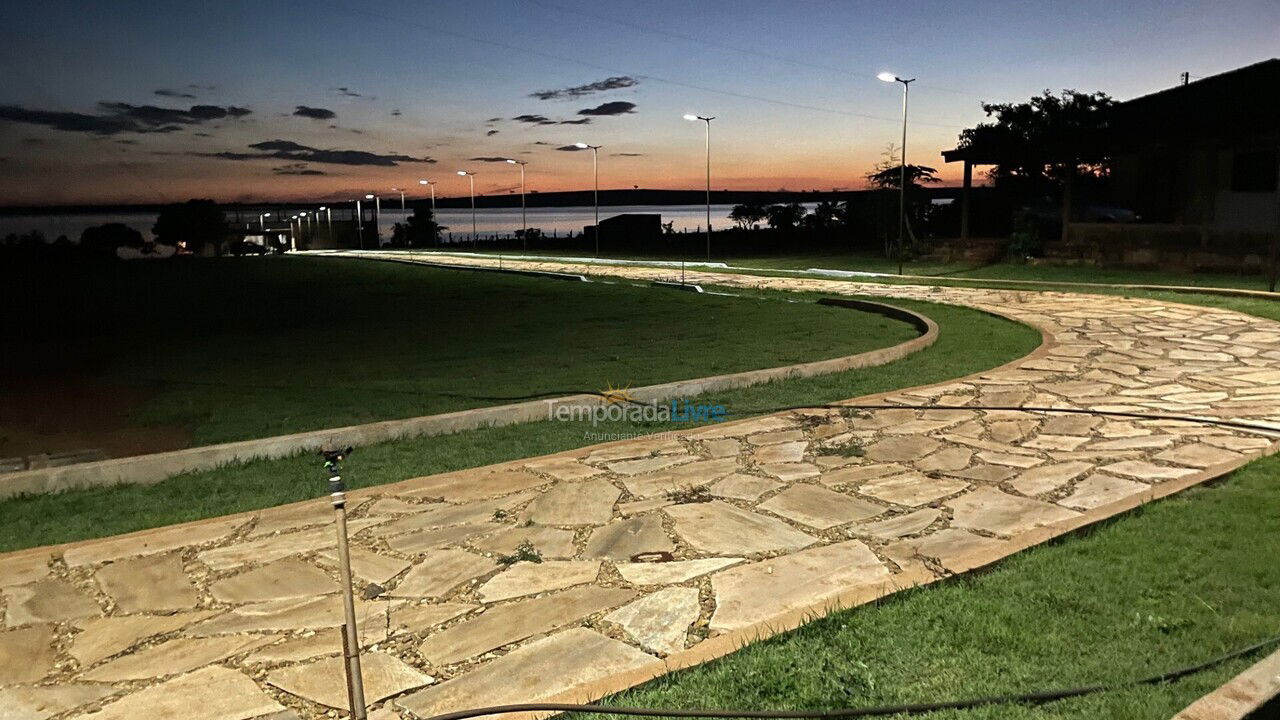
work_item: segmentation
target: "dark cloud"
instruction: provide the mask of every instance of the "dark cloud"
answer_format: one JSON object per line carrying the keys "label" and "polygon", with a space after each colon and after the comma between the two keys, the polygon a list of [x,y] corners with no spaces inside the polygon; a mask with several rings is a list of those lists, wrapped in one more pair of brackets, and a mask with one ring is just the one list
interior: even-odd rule
{"label": "dark cloud", "polygon": [[635,78],[628,76],[615,76],[600,81],[554,90],[544,90],[533,92],[529,96],[543,100],[566,99],[575,98],[599,92],[636,86],[640,82]]}
{"label": "dark cloud", "polygon": [[538,114],[523,114],[512,118],[513,121],[527,124],[546,125],[552,125],[556,123],[545,116]]}
{"label": "dark cloud", "polygon": [[555,144],[550,142],[544,141],[535,141],[531,144],[543,146],[550,146]]}
{"label": "dark cloud", "polygon": [[573,120],[553,120],[541,114],[523,114],[511,118],[513,121],[527,124],[542,125],[556,125],[560,124],[569,125],[581,125],[590,123],[590,118],[584,118]]}
{"label": "dark cloud", "polygon": [[130,139],[118,139],[114,141],[118,144],[125,145],[136,145],[138,141]]}
{"label": "dark cloud", "polygon": [[494,129],[486,131],[486,136],[492,136],[498,134],[499,134],[499,130]]}
{"label": "dark cloud", "polygon": [[17,106],[0,106],[0,121],[5,121],[39,125],[67,132],[77,132],[98,135],[112,135],[122,133],[168,133],[182,130],[183,126],[194,125],[229,117],[239,118],[252,113],[247,108],[198,105],[185,109],[102,101],[97,106],[105,113],[95,114],[29,109]]}
{"label": "dark cloud", "polygon": [[399,109],[394,109],[391,113],[392,116],[401,116],[402,114],[401,110]]}
{"label": "dark cloud", "polygon": [[617,157],[641,157],[646,155],[644,153],[628,152],[621,153],[613,153],[612,156]]}
{"label": "dark cloud", "polygon": [[346,87],[339,87],[334,89],[335,92],[343,96],[357,98],[364,96]]}
{"label": "dark cloud", "polygon": [[291,141],[278,139],[251,144],[247,147],[257,152],[235,152],[231,151],[215,152],[189,153],[195,156],[241,161],[265,159],[291,160],[294,164],[306,163],[335,164],[340,165],[394,167],[402,163],[436,163],[435,159],[427,157],[419,158],[396,153],[379,154],[366,151],[316,148]]}
{"label": "dark cloud", "polygon": [[581,148],[575,145],[564,145],[555,148],[556,150],[561,151],[574,152],[584,150],[588,148]]}
{"label": "dark cloud", "polygon": [[499,117],[492,117],[487,120],[486,123],[494,123],[499,122],[503,120],[503,118]]}
{"label": "dark cloud", "polygon": [[158,89],[153,91],[153,94],[161,97],[181,99],[192,99],[197,98],[195,94],[168,89]]}
{"label": "dark cloud", "polygon": [[303,105],[295,106],[295,110],[292,115],[309,119],[324,120],[328,120],[336,118],[336,114],[334,111],[324,108],[311,107]]}
{"label": "dark cloud", "polygon": [[327,175],[322,171],[309,168],[305,163],[292,163],[277,167],[271,169],[273,173],[279,175],[291,175],[308,176]]}
{"label": "dark cloud", "polygon": [[507,157],[503,156],[479,156],[469,158],[469,161],[492,163],[504,163],[507,161]]}
{"label": "dark cloud", "polygon": [[633,103],[624,101],[612,101],[597,106],[593,108],[588,108],[578,111],[577,115],[592,116],[611,116],[632,113],[637,106]]}

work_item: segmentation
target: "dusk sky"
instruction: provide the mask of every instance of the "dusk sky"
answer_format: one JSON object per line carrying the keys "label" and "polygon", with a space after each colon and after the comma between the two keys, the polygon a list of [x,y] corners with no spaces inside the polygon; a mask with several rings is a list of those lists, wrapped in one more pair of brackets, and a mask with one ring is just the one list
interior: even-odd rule
{"label": "dusk sky", "polygon": [[519,169],[493,160],[511,156],[528,161],[528,189],[548,191],[590,187],[591,153],[557,150],[580,140],[600,145],[601,188],[702,188],[704,127],[681,119],[684,112],[713,115],[713,187],[737,189],[854,189],[900,131],[901,88],[875,79],[881,70],[912,78],[908,161],[936,166],[945,180],[956,181],[960,167],[943,165],[938,151],[954,146],[958,131],[982,120],[981,101],[1022,100],[1047,88],[1105,91],[1122,100],[1173,86],[1183,70],[1202,77],[1280,55],[1280,3],[1270,0],[1214,2],[830,2],[539,0],[440,2],[75,2],[8,0],[0,11],[0,204],[54,204],[84,202],[173,202],[201,196],[219,200],[340,199],[406,185],[419,195],[418,178],[436,179],[442,197],[467,192],[457,169],[475,170],[477,191],[503,193],[519,188]]}

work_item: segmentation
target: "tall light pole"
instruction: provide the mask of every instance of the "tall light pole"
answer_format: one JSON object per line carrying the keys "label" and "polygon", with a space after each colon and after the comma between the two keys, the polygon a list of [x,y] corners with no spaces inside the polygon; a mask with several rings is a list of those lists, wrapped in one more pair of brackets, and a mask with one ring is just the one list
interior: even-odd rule
{"label": "tall light pole", "polygon": [[436,218],[436,197],[434,187],[436,183],[435,181],[424,179],[420,179],[418,184],[429,186],[430,190],[432,214],[433,221],[437,223],[437,232],[432,244],[438,247],[438,240],[439,236],[438,229],[439,227],[438,218]]}
{"label": "tall light pole", "polygon": [[326,238],[330,244],[332,244],[333,238],[332,232],[331,209],[327,206],[321,206],[318,210],[326,213]]}
{"label": "tall light pole", "polygon": [[356,218],[356,222],[359,245],[361,250],[364,250],[364,239],[362,221],[363,223],[361,201],[357,199],[355,200]]}
{"label": "tall light pole", "polygon": [[690,114],[685,114],[684,119],[691,121],[704,121],[706,128],[706,249],[706,260],[711,261],[711,212],[710,208],[711,176],[710,145],[710,125],[715,116],[707,117]]}
{"label": "tall light pole", "polygon": [[267,212],[259,214],[260,230],[264,232],[264,242],[265,240],[265,217],[271,216],[272,212]]}
{"label": "tall light pole", "polygon": [[380,236],[380,197],[374,194],[366,194],[365,199],[370,200],[374,200],[375,204],[374,222],[375,230],[375,240],[377,243],[379,248],[381,247]]}
{"label": "tall light pole", "polygon": [[599,220],[598,179],[598,150],[603,146],[590,145],[583,142],[577,142],[574,146],[580,149],[591,149],[593,152],[593,168],[594,188],[593,192],[595,213],[594,214],[595,223],[594,227],[595,245],[595,255],[598,259],[600,252],[600,240],[601,232]]}
{"label": "tall light pole", "polygon": [[431,200],[432,204],[432,212],[434,217],[436,210],[435,192],[434,189],[435,181],[425,179],[421,179],[418,181],[420,185],[426,185],[430,187]]}
{"label": "tall light pole", "polygon": [[907,166],[906,157],[909,84],[916,79],[905,79],[889,72],[880,72],[877,77],[883,82],[897,82],[903,84],[901,158],[900,165],[900,195],[898,225],[898,274],[902,276],[903,270],[905,207],[905,199],[907,184]]}
{"label": "tall light pole", "polygon": [[521,175],[521,191],[522,229],[523,249],[527,254],[528,248],[527,238],[528,236],[528,229],[526,211],[526,197],[525,174],[525,167],[528,161],[521,161],[509,158],[505,161],[511,164],[515,164],[520,167]]}
{"label": "tall light pole", "polygon": [[474,186],[474,179],[475,173],[463,170],[460,170],[456,173],[461,176],[465,176],[469,178],[470,182],[471,205],[472,223],[473,252],[477,250],[476,217],[475,195]]}
{"label": "tall light pole", "polygon": [[399,192],[401,201],[401,206],[402,214],[406,211],[405,202],[405,190],[398,188],[391,188],[393,192]]}

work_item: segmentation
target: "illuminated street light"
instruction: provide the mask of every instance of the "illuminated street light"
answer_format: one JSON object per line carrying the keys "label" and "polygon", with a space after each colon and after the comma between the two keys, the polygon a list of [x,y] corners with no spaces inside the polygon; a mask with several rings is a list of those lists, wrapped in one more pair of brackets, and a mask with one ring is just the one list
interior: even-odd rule
{"label": "illuminated street light", "polygon": [[421,179],[418,181],[420,185],[426,185],[430,187],[432,206],[432,211],[434,216],[436,210],[435,193],[434,189],[435,181],[425,179]]}
{"label": "illuminated street light", "polygon": [[475,172],[460,170],[456,172],[460,176],[465,176],[469,178],[470,182],[471,206],[472,221],[473,231],[472,235],[473,241],[473,251],[477,251],[476,216],[474,181]]}
{"label": "illuminated street light", "polygon": [[909,86],[915,79],[905,79],[889,72],[881,72],[876,76],[882,81],[891,83],[898,82],[903,85],[901,157],[900,164],[900,190],[898,242],[898,275],[903,273],[905,207],[905,196],[907,184],[907,158],[906,153]]}
{"label": "illuminated street light", "polygon": [[519,165],[521,172],[522,229],[523,247],[526,253],[528,249],[527,243],[528,229],[526,213],[525,186],[525,167],[528,161],[520,161],[510,158],[505,161],[510,164],[515,164]]}
{"label": "illuminated street light", "polygon": [[711,212],[710,208],[711,176],[710,145],[710,125],[715,116],[707,117],[690,114],[685,114],[683,119],[691,121],[704,121],[706,128],[706,241],[706,260],[711,261]]}
{"label": "illuminated street light", "polygon": [[578,142],[573,145],[580,149],[591,149],[593,152],[593,166],[594,188],[593,194],[594,198],[595,218],[594,234],[595,236],[595,255],[598,259],[600,251],[600,241],[601,231],[599,221],[598,178],[598,150],[603,146],[592,145],[582,142]]}

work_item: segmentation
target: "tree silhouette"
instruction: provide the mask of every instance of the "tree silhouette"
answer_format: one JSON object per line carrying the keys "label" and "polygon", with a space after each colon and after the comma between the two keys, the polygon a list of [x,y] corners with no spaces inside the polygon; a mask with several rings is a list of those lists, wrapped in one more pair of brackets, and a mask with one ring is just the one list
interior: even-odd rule
{"label": "tree silhouette", "polygon": [[806,214],[805,208],[800,203],[792,202],[793,203],[771,205],[766,208],[767,221],[771,228],[778,230],[791,230],[798,226]]}
{"label": "tree silhouette", "polygon": [[995,121],[982,123],[961,133],[957,148],[979,147],[1004,159],[988,172],[997,184],[1029,185],[1033,187],[1060,186],[1064,180],[1080,175],[1103,176],[1109,172],[1108,114],[1116,102],[1103,92],[1083,93],[1067,89],[1056,95],[1048,90],[1024,103],[983,103],[983,111]]}
{"label": "tree silhouette", "polygon": [[101,225],[87,228],[82,232],[79,243],[80,250],[88,256],[103,259],[113,259],[117,257],[116,250],[121,247],[141,248],[144,243],[144,238],[140,232],[126,225],[119,223],[108,223]]}
{"label": "tree silhouette", "polygon": [[728,217],[735,222],[740,229],[751,229],[757,226],[767,218],[767,211],[763,205],[756,203],[743,203],[733,207]]}
{"label": "tree silhouette", "polygon": [[222,255],[223,245],[229,233],[229,228],[225,215],[212,199],[193,199],[184,203],[174,204],[163,207],[152,230],[158,244],[176,246],[183,242],[192,252],[199,253],[206,247],[212,246],[216,255]]}
{"label": "tree silhouette", "polygon": [[401,247],[423,247],[437,244],[443,227],[436,222],[434,214],[429,207],[416,206],[412,215],[407,218],[405,224],[396,223],[393,228],[391,245]]}

